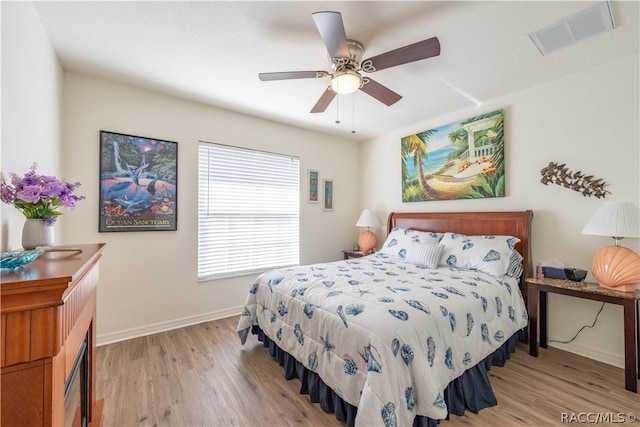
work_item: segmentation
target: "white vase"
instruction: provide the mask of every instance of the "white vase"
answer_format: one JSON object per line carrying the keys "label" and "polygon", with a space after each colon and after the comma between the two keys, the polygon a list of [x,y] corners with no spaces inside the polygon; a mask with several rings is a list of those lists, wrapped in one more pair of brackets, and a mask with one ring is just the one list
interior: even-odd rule
{"label": "white vase", "polygon": [[46,225],[45,220],[39,219],[26,219],[22,233],[22,243],[23,249],[28,250],[34,249],[39,246],[52,246],[54,242],[54,231],[53,226]]}

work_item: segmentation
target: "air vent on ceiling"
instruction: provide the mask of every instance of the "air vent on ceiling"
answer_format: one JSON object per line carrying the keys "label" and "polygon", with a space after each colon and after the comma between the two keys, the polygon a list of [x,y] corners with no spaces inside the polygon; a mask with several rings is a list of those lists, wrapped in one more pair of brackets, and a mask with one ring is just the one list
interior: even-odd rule
{"label": "air vent on ceiling", "polygon": [[529,34],[529,36],[541,53],[543,55],[578,42],[601,33],[612,30],[615,27],[611,9],[611,5],[609,1],[604,1],[590,8],[572,15],[545,28]]}

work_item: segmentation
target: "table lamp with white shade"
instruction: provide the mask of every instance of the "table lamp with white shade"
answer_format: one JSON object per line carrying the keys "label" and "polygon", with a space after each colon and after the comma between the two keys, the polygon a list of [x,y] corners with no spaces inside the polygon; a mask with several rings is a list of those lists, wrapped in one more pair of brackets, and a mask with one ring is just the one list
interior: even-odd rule
{"label": "table lamp with white shade", "polygon": [[377,244],[377,235],[368,229],[374,227],[372,228],[380,227],[381,225],[375,213],[368,209],[364,209],[356,224],[357,227],[367,227],[367,230],[362,232],[359,236],[358,241],[358,245],[360,249],[364,254],[368,254],[372,253]]}
{"label": "table lamp with white shade", "polygon": [[618,244],[623,237],[640,238],[640,211],[634,204],[626,202],[606,202],[595,214],[583,230],[582,234],[590,235],[609,236],[615,240],[615,246],[605,246],[596,253],[592,261],[592,273],[599,281],[600,286],[626,292],[633,292],[640,281],[640,256],[633,251]]}

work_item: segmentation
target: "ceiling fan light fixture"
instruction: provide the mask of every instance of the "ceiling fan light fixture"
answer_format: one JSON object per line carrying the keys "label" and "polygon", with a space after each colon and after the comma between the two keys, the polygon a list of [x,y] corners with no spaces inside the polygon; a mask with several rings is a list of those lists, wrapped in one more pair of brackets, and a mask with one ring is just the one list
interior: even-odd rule
{"label": "ceiling fan light fixture", "polygon": [[362,78],[360,74],[355,71],[351,70],[345,70],[334,73],[331,82],[331,87],[333,91],[339,94],[347,94],[352,93],[359,89],[362,84]]}

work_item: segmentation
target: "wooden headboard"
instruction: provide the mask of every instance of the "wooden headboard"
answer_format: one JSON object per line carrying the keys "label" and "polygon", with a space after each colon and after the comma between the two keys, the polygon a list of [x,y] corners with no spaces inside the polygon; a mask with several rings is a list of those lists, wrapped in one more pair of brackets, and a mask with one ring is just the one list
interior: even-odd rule
{"label": "wooden headboard", "polygon": [[455,212],[433,213],[422,212],[414,213],[390,213],[387,224],[387,234],[395,227],[424,231],[443,232],[450,232],[471,235],[507,235],[517,237],[520,241],[515,248],[523,257],[523,274],[521,280],[521,289],[526,290],[525,281],[533,272],[531,259],[530,236],[533,213],[530,209],[525,211],[497,212]]}

